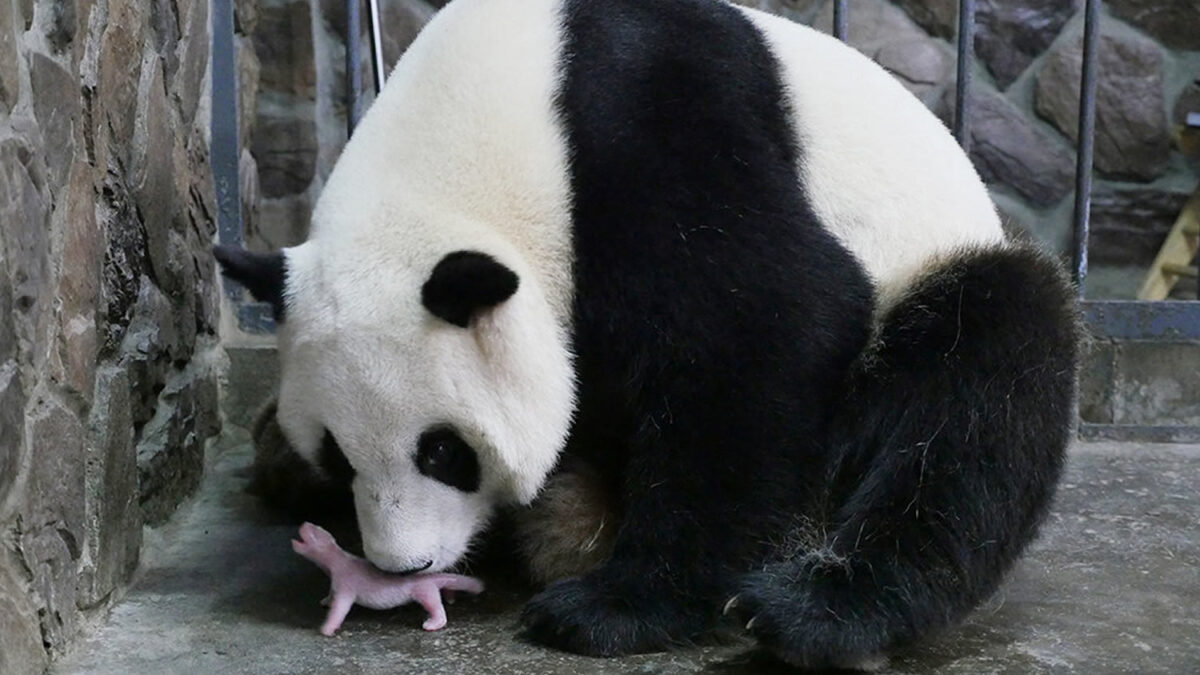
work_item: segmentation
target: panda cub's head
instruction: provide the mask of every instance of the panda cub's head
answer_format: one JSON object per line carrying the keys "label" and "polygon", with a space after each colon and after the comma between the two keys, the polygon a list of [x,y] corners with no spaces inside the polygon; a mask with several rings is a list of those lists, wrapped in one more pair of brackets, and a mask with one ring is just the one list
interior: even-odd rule
{"label": "panda cub's head", "polygon": [[245,285],[255,297],[273,304],[277,313],[281,373],[277,420],[288,441],[302,457],[334,477],[350,479],[366,557],[379,568],[393,572],[440,571],[458,562],[499,504],[530,502],[540,489],[564,445],[574,405],[574,379],[566,330],[517,254],[496,240],[483,247],[457,246],[445,236],[358,239],[347,237],[314,240],[270,255],[217,246],[216,255],[227,276]]}

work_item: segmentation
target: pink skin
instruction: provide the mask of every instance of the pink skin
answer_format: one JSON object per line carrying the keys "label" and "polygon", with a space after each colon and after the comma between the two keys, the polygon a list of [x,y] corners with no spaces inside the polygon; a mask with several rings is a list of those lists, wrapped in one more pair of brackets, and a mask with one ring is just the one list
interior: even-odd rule
{"label": "pink skin", "polygon": [[445,590],[447,602],[452,602],[454,590],[476,594],[483,591],[483,584],[477,579],[460,575],[439,573],[398,576],[382,572],[364,559],[349,554],[339,547],[330,533],[316,525],[305,523],[300,528],[300,540],[292,540],[293,550],[319,566],[331,577],[331,592],[322,603],[331,607],[319,632],[330,637],[339,628],[353,604],[379,610],[393,608],[415,600],[429,613],[429,617],[423,624],[424,630],[433,631],[444,628],[447,620],[440,593]]}

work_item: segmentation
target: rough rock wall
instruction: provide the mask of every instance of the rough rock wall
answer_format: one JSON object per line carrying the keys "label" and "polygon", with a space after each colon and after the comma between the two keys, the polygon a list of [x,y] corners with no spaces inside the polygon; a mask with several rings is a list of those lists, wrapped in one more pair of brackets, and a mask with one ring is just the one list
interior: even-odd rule
{"label": "rough rock wall", "polygon": [[[1132,293],[1200,173],[1197,165],[1174,150],[1170,133],[1189,110],[1200,111],[1200,3],[1193,0],[1110,0],[1105,2],[1096,162],[1098,177],[1093,226],[1094,291],[1114,297]],[[1060,250],[1067,250],[1070,230],[1083,0],[981,0],[977,5],[978,72],[973,124],[974,158],[1012,227],[1026,230]],[[247,110],[253,139],[243,165],[243,183],[258,186],[245,193],[249,243],[257,248],[294,244],[305,238],[311,207],[344,141],[343,0],[259,0],[257,30],[250,29],[259,75],[242,79],[247,98],[258,98]],[[850,0],[850,42],[885,66],[947,121],[952,114],[957,0]],[[386,62],[391,65],[442,1],[383,0]],[[833,13],[831,0],[734,0],[827,30]]]}
{"label": "rough rock wall", "polygon": [[[263,251],[304,241],[312,208],[346,140],[345,51],[345,0],[238,0],[237,7],[239,38],[239,87],[242,93],[242,138],[247,148],[240,165],[245,230],[248,246]],[[385,65],[389,70],[442,2],[429,3],[422,0],[381,0],[383,49]],[[362,2],[362,73],[365,110],[373,98],[365,6]]]}
{"label": "rough rock wall", "polygon": [[217,298],[209,245],[213,236],[214,197],[208,157],[209,0],[0,0],[0,673],[41,672],[53,655],[63,651],[86,618],[101,612],[118,595],[137,565],[143,525],[161,522],[200,479],[205,441],[219,426],[213,369]]}

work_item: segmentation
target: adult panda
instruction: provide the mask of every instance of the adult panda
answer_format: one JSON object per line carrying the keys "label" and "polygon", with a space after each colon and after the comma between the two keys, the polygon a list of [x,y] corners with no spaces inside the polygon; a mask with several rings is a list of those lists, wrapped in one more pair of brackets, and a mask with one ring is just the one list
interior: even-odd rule
{"label": "adult panda", "polygon": [[[547,537],[572,510],[589,533],[595,519],[571,499],[572,489],[597,489],[614,520],[611,545],[593,569],[551,585],[527,604],[521,621],[532,640],[580,653],[610,655],[658,649],[703,638],[731,611],[760,643],[794,665],[854,665],[956,621],[990,594],[1032,537],[1050,502],[1071,432],[1078,327],[1071,288],[1052,259],[1006,240],[984,186],[943,125],[875,63],[831,38],[775,17],[711,0],[455,0],[438,13],[405,54],[339,159],[315,210],[308,242],[270,255],[217,248],[225,273],[277,307],[282,370],[277,422],[300,457],[348,476],[367,558],[390,571],[440,570],[455,565],[498,507],[532,502],[550,481],[557,489]],[[591,481],[560,483],[555,466],[585,466]]]}

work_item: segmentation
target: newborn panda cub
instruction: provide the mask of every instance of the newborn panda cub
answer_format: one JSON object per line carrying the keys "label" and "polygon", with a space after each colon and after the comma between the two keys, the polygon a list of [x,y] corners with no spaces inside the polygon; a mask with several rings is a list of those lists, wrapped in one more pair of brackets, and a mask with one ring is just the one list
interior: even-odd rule
{"label": "newborn panda cub", "polygon": [[464,591],[477,594],[483,591],[483,584],[476,579],[454,574],[417,574],[409,576],[389,575],[377,569],[364,559],[350,554],[341,549],[328,531],[310,523],[304,523],[299,530],[301,539],[292,541],[293,550],[318,565],[330,576],[331,586],[330,595],[321,603],[330,606],[327,617],[319,631],[326,636],[333,636],[354,604],[378,610],[394,608],[415,600],[430,613],[423,625],[424,630],[435,631],[445,627],[447,619],[442,602],[442,592],[451,602],[455,591]]}
{"label": "newborn panda cub", "polygon": [[[565,457],[558,468],[548,479],[537,499],[528,506],[516,508],[504,514],[511,536],[507,541],[520,557],[528,580],[540,586],[585,573],[600,564],[611,551],[618,521],[614,491],[588,463],[575,457]],[[349,502],[349,481],[331,477],[337,471],[323,472],[302,459],[288,443],[276,420],[277,404],[272,398],[260,411],[252,427],[255,453],[249,490],[272,508],[301,520],[309,519],[336,523],[344,538],[356,547],[358,535]],[[325,535],[332,541],[334,537],[318,526],[311,525]],[[327,464],[336,464],[337,459],[327,458]]]}
{"label": "newborn panda cub", "polygon": [[[611,551],[617,520],[612,495],[598,473],[582,460],[566,457],[533,504],[507,513],[512,545],[523,560],[527,579],[541,586],[585,573],[597,566]],[[438,630],[446,625],[441,590],[449,601],[454,591],[483,592],[483,583],[471,577],[448,574],[400,576],[383,573],[364,559],[342,549],[328,530],[306,521],[299,529],[300,539],[292,541],[292,550],[321,567],[330,577],[330,593],[321,603],[330,607],[320,633],[331,636],[339,629],[354,603],[374,609],[390,609],[416,600],[431,616],[422,626],[427,630]],[[326,470],[319,470],[302,459],[288,443],[276,420],[277,404],[273,398],[260,410],[251,429],[255,452],[249,491],[262,499],[268,506],[296,518],[336,523],[348,541],[357,546],[357,529],[348,510],[349,482],[338,478],[336,457],[325,457]]]}

